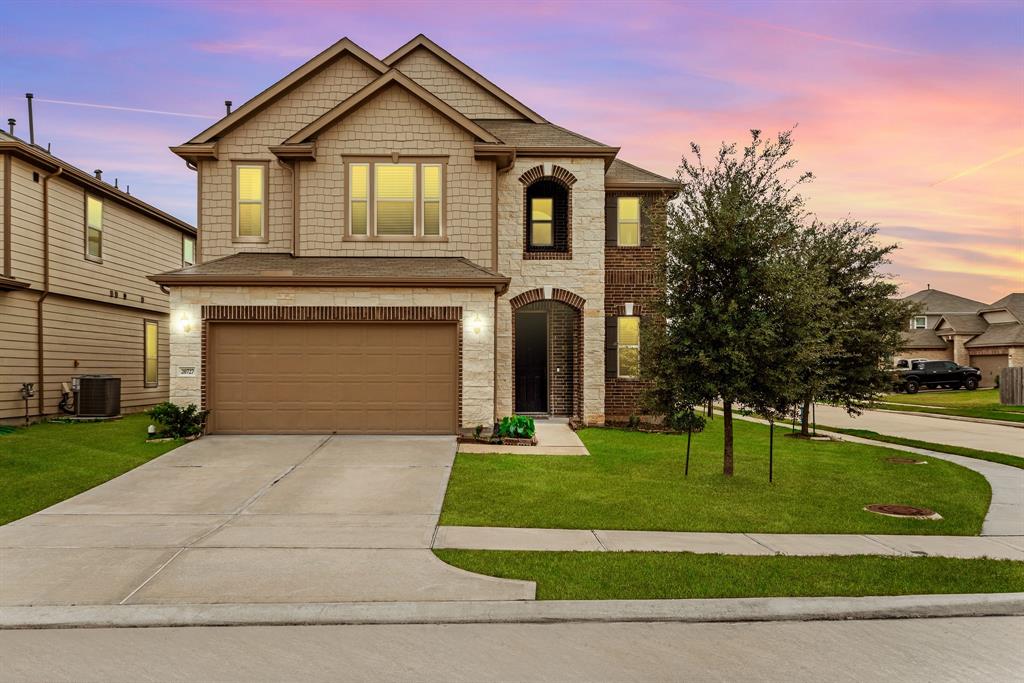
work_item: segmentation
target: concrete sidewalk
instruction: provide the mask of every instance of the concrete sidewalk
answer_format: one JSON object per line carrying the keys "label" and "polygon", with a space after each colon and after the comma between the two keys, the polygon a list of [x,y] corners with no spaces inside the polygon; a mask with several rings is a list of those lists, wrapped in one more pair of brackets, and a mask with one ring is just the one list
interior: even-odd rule
{"label": "concrete sidewalk", "polygon": [[434,549],[468,549],[542,551],[594,551],[598,552],[631,551],[680,552],[757,556],[777,555],[800,556],[845,555],[931,556],[943,557],[1008,559],[1024,561],[1024,536],[987,537],[887,535],[720,533],[607,530],[581,530],[525,528],[440,526],[435,537]]}
{"label": "concrete sidewalk", "polygon": [[540,419],[535,422],[537,446],[512,446],[477,443],[463,443],[459,445],[458,453],[482,453],[528,455],[585,456],[590,455],[589,451],[575,432],[571,429],[566,421],[545,420]]}

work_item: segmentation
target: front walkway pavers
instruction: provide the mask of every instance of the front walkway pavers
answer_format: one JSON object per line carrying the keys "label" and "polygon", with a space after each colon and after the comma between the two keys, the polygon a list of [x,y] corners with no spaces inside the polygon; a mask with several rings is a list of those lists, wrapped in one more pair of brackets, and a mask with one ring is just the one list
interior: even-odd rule
{"label": "front walkway pavers", "polygon": [[[960,536],[935,536],[723,533],[604,530],[531,529],[496,527],[451,527],[441,526],[433,546],[438,549],[557,551],[590,550],[598,551],[687,552],[707,554],[816,556],[821,555],[883,555],[930,556],[1024,560],[1024,537],[993,538]],[[585,542],[586,534],[591,534],[598,542],[596,546]]]}
{"label": "front walkway pavers", "polygon": [[535,584],[476,575],[442,563],[430,550],[455,452],[454,437],[225,437],[213,436],[190,443],[105,484],[0,529],[0,605],[267,603],[378,601],[522,600],[534,598]]}

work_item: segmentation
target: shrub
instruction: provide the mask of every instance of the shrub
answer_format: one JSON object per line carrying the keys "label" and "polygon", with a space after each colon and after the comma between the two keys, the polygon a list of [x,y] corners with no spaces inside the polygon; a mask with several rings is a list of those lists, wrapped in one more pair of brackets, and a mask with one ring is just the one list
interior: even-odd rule
{"label": "shrub", "polygon": [[195,404],[190,404],[184,408],[170,402],[165,402],[155,406],[147,412],[148,416],[163,427],[162,435],[167,437],[180,438],[195,436],[203,431],[209,411],[200,411]]}
{"label": "shrub", "polygon": [[535,433],[535,425],[533,417],[518,415],[513,415],[502,418],[499,427],[499,435],[503,438],[531,439]]}

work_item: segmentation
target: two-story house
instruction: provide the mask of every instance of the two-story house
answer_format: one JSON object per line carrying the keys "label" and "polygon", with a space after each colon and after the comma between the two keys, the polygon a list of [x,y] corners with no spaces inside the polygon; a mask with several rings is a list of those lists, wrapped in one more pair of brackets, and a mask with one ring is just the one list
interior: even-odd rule
{"label": "two-story house", "polygon": [[[121,411],[136,411],[168,399],[169,337],[168,294],[147,276],[194,263],[196,229],[105,181],[62,160],[12,133],[0,133],[0,252],[0,423],[58,414],[63,385],[77,375],[110,374],[121,378]],[[26,401],[21,387],[31,383],[34,394]]]}
{"label": "two-story house", "polygon": [[456,433],[513,413],[565,416],[594,424],[635,414],[643,384],[639,376],[639,321],[654,286],[655,240],[650,216],[679,190],[677,182],[618,160],[617,149],[553,124],[422,35],[381,60],[344,38],[173,151],[198,174],[199,236],[197,265],[152,278],[171,290],[171,400],[210,408],[210,431],[222,433]]}

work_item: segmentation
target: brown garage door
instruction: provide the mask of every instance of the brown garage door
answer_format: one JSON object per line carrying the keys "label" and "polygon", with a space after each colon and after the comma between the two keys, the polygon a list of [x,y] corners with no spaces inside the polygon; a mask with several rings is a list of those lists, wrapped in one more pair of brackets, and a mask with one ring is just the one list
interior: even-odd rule
{"label": "brown garage door", "polygon": [[1001,355],[977,355],[971,356],[970,365],[978,368],[982,373],[981,387],[991,387],[995,385],[995,379],[999,374],[1000,370],[1009,366],[1009,359],[1008,355],[1003,354]]}
{"label": "brown garage door", "polygon": [[456,432],[457,364],[456,325],[449,323],[212,323],[209,330],[207,379],[211,433],[288,433],[451,434]]}

